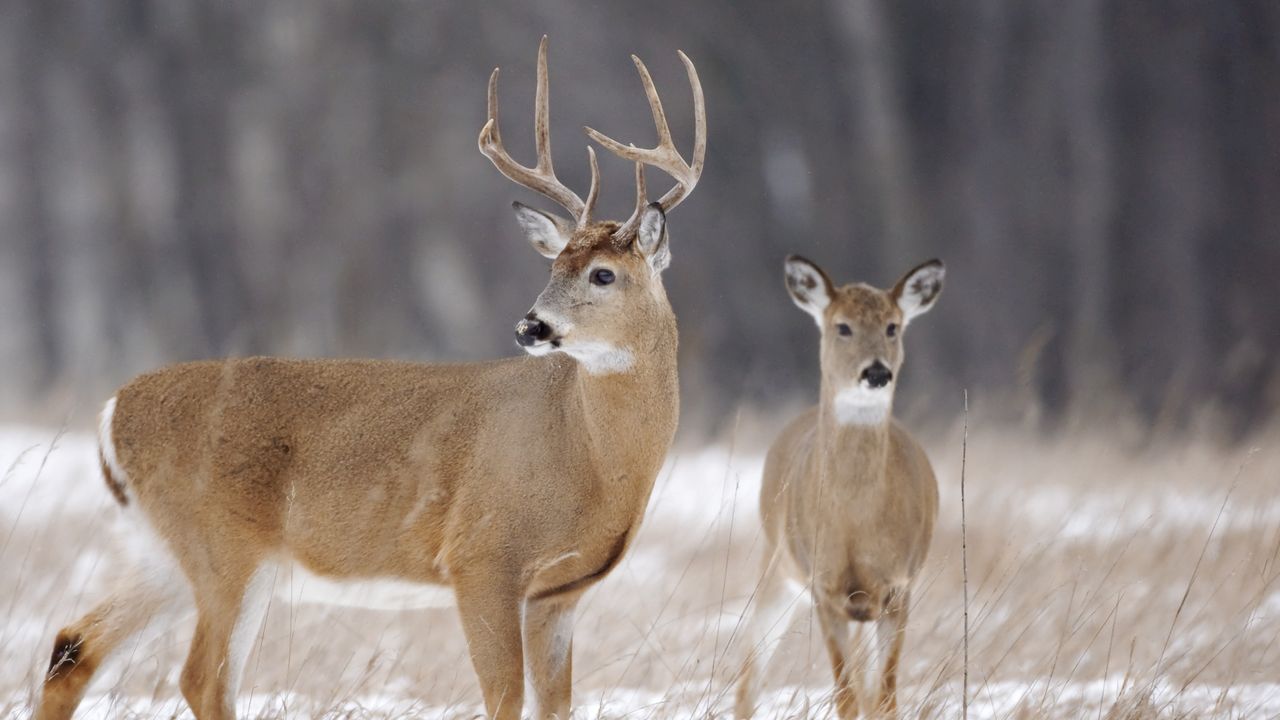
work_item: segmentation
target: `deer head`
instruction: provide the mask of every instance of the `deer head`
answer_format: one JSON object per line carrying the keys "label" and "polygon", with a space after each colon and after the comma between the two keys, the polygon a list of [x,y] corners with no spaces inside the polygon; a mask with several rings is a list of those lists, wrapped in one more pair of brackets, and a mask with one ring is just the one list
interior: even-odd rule
{"label": "deer head", "polygon": [[944,263],[934,258],[909,271],[888,291],[860,283],[836,287],[826,272],[808,259],[792,255],[785,262],[786,286],[794,302],[814,318],[820,330],[823,402],[830,402],[837,421],[842,424],[878,424],[887,418],[892,402],[896,376],[903,361],[903,331],[912,319],[930,310],[941,292],[945,271]]}
{"label": "deer head", "polygon": [[[479,148],[507,178],[554,201],[568,212],[568,217],[513,203],[517,219],[535,250],[553,260],[550,281],[526,316],[516,324],[516,342],[533,356],[565,351],[593,374],[625,371],[634,360],[636,347],[645,345],[644,334],[673,321],[659,274],[671,262],[665,215],[683,200],[698,182],[706,154],[706,121],[702,90],[694,65],[680,52],[693,90],[696,134],[693,163],[687,164],[675,148],[659,98],[648,71],[637,57],[632,58],[640,74],[659,136],[657,147],[646,149],[626,146],[588,127],[586,133],[606,149],[635,163],[636,207],[630,218],[624,222],[594,220],[593,213],[599,190],[599,173],[594,149],[587,147],[592,182],[585,201],[555,177],[550,149],[547,56],[547,40],[545,35],[539,47],[535,107],[536,164],[531,168],[516,163],[504,149],[498,128],[497,69],[492,72],[488,90],[488,119],[479,136]],[[644,170],[648,164],[673,176],[675,185],[655,203],[648,201]]]}

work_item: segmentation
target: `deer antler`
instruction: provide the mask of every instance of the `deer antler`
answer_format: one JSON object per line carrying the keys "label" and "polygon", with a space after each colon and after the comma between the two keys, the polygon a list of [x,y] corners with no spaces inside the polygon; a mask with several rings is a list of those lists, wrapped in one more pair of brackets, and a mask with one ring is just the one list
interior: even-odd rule
{"label": "deer antler", "polygon": [[695,139],[692,165],[686,162],[675,147],[660,99],[647,68],[637,56],[632,56],[644,87],[658,134],[658,144],[652,148],[637,148],[633,145],[624,145],[589,127],[585,128],[589,137],[615,154],[637,163],[637,204],[632,216],[613,234],[616,239],[626,239],[636,232],[643,211],[648,202],[643,183],[643,164],[651,165],[671,175],[677,183],[658,202],[665,213],[675,207],[695,188],[703,169],[706,149],[706,118],[703,91],[694,65],[682,51],[677,53],[685,66],[693,93],[695,124]]}
{"label": "deer antler", "polygon": [[579,228],[590,223],[598,193],[599,175],[594,150],[588,147],[589,162],[591,169],[591,186],[585,203],[577,194],[559,181],[555,176],[550,149],[547,55],[548,40],[544,34],[539,47],[535,107],[535,136],[538,162],[532,168],[521,165],[513,160],[503,146],[498,123],[498,108],[497,85],[499,69],[493,69],[488,86],[488,119],[480,133],[478,143],[480,150],[504,176],[520,185],[540,193],[568,210]]}

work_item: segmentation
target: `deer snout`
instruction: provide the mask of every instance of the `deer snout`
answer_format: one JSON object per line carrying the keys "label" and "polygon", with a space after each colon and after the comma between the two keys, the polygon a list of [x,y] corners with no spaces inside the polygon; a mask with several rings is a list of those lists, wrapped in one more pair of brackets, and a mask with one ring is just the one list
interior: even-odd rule
{"label": "deer snout", "polygon": [[530,312],[520,321],[516,325],[515,329],[516,341],[522,347],[529,347],[540,341],[544,341],[551,337],[553,333],[551,326],[537,317],[536,313]]}
{"label": "deer snout", "polygon": [[873,388],[882,388],[892,381],[893,377],[892,371],[879,360],[876,360],[862,372],[861,379],[866,381]]}

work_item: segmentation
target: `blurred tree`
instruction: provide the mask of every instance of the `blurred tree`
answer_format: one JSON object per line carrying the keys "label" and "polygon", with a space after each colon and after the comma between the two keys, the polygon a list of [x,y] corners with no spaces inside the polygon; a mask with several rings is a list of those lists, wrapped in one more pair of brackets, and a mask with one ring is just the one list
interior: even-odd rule
{"label": "blurred tree", "polygon": [[[504,127],[512,151],[529,158],[534,53],[539,35],[550,33],[554,146],[562,178],[585,185],[583,123],[647,145],[653,131],[626,52],[643,55],[655,75],[680,142],[691,141],[689,102],[674,49],[694,57],[707,90],[711,131],[707,170],[695,197],[672,220],[675,259],[667,281],[680,317],[687,417],[698,430],[713,430],[739,402],[769,406],[815,392],[815,334],[781,289],[780,260],[789,251],[810,255],[841,279],[890,284],[914,262],[940,255],[951,269],[946,301],[911,336],[912,363],[902,405],[958,411],[960,385],[988,403],[1048,421],[1130,406],[1154,423],[1181,425],[1209,407],[1239,435],[1280,405],[1280,309],[1273,283],[1280,267],[1280,8],[1267,0],[1196,3],[1028,2],[988,0],[965,4],[855,0],[652,2],[615,7],[558,1],[482,3],[136,0],[21,0],[0,4],[0,362],[6,371],[0,404],[16,414],[58,391],[91,398],[150,366],[188,358],[257,353],[460,359],[512,354],[511,327],[541,287],[544,263],[525,247],[506,205],[521,193],[499,176],[475,150],[489,69],[503,65]],[[630,168],[604,157],[604,210],[621,215],[629,209]]]}

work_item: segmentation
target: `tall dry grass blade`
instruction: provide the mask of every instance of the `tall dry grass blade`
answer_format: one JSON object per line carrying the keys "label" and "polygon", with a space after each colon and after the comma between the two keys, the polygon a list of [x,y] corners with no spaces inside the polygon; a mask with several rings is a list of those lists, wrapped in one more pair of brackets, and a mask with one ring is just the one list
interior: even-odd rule
{"label": "tall dry grass blade", "polygon": [[1250,450],[1238,468],[1232,484],[1225,495],[1212,524],[1190,576],[1172,620],[1158,659],[1148,692],[1149,695],[1163,673],[1166,654],[1179,619],[1187,603],[1191,591],[1197,578],[1203,561],[1210,545],[1215,535],[1220,522],[1233,494],[1238,486],[1243,472],[1258,449],[1256,448]]}
{"label": "tall dry grass blade", "polygon": [[1106,690],[1106,683],[1110,670],[1111,659],[1115,641],[1115,636],[1116,626],[1118,622],[1119,610],[1123,596],[1123,592],[1117,594],[1115,607],[1112,612],[1111,621],[1111,631],[1103,668],[1101,688],[1098,711],[1098,720],[1102,720],[1102,714],[1105,706]]}
{"label": "tall dry grass blade", "polygon": [[18,453],[10,464],[2,477],[0,477],[0,487],[2,487],[10,481],[27,455],[38,448],[40,444],[35,444],[27,447]]}
{"label": "tall dry grass blade", "polygon": [[968,392],[964,389],[964,420],[962,440],[962,458],[960,480],[961,525],[963,599],[963,672],[962,695],[962,719],[968,719],[969,658],[969,595],[967,553],[967,522],[965,502],[965,496],[968,429]]}
{"label": "tall dry grass blade", "polygon": [[[740,487],[740,475],[734,472],[732,464],[737,445],[737,436],[741,418],[741,407],[735,415],[733,428],[730,438],[725,476],[722,481],[722,494],[732,474],[734,482],[733,493],[729,508],[728,529],[720,591],[718,614],[714,629],[714,636],[712,647],[711,670],[708,677],[705,695],[695,706],[695,715],[700,709],[703,698],[708,702],[706,712],[710,717],[715,704],[727,690],[723,687],[718,694],[714,689],[720,657],[720,626],[724,616],[725,598],[727,593],[734,527],[736,518],[737,500]],[[736,624],[731,634],[736,634]]]}

